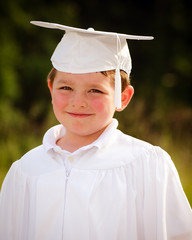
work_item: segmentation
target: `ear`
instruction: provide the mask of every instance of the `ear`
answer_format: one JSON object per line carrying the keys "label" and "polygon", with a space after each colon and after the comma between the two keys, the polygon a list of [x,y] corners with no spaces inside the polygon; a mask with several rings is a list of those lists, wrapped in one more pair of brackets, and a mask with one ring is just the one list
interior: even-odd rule
{"label": "ear", "polygon": [[124,110],[126,108],[130,101],[134,93],[134,88],[130,85],[128,86],[127,86],[123,92],[121,94],[121,108],[115,110],[118,111],[119,111],[119,112]]}
{"label": "ear", "polygon": [[52,95],[52,84],[50,79],[47,80],[49,91],[50,89],[51,97]]}

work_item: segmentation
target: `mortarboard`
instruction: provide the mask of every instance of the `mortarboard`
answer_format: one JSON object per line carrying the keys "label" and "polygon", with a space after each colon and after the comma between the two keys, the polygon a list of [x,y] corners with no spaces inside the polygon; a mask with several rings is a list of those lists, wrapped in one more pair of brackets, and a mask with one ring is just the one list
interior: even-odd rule
{"label": "mortarboard", "polygon": [[74,73],[85,73],[105,71],[111,70],[115,70],[115,105],[117,109],[121,108],[121,83],[120,70],[124,70],[129,76],[132,68],[131,57],[129,51],[128,45],[126,39],[141,40],[151,40],[154,38],[150,36],[142,36],[122,34],[112,32],[96,31],[92,28],[84,29],[76,28],[58,24],[38,21],[31,21],[32,24],[42,27],[56,29],[60,29],[66,32],[57,46],[51,58],[52,63],[53,67],[59,71],[63,72]]}

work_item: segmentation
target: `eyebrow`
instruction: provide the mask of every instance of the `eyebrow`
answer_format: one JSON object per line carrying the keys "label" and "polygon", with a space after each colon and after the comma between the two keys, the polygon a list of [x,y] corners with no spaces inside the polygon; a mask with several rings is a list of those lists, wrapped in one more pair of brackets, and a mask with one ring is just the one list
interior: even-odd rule
{"label": "eyebrow", "polygon": [[88,85],[92,88],[103,88],[105,87],[101,84],[97,83],[91,83]]}
{"label": "eyebrow", "polygon": [[71,80],[60,78],[62,79],[58,79],[57,82],[57,83],[61,84],[60,83],[70,84],[68,83],[73,83],[73,81]]}

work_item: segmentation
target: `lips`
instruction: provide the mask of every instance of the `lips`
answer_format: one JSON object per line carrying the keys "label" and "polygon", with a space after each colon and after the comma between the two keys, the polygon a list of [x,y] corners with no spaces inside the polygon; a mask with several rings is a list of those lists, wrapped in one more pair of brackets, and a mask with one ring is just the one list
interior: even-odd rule
{"label": "lips", "polygon": [[85,118],[90,116],[94,114],[79,113],[68,112],[66,113],[73,117],[78,118]]}

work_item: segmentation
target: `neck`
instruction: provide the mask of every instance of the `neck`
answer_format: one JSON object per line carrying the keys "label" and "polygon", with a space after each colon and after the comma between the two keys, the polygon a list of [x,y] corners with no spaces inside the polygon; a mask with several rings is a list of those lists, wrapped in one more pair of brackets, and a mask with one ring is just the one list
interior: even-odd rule
{"label": "neck", "polygon": [[88,145],[92,143],[101,135],[104,130],[104,129],[101,130],[93,134],[86,136],[88,135],[83,136],[79,135],[75,135],[72,133],[65,132],[67,133],[61,138],[57,141],[57,145],[61,147],[64,150],[71,152],[73,152],[84,146]]}

